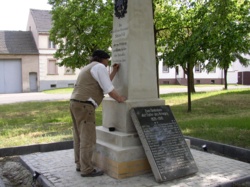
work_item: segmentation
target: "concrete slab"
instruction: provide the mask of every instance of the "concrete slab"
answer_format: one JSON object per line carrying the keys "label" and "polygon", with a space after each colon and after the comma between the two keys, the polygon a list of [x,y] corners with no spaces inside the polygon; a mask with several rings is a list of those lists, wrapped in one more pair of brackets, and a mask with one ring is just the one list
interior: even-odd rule
{"label": "concrete slab", "polygon": [[107,175],[91,178],[85,178],[81,177],[79,172],[76,173],[73,155],[73,148],[68,150],[57,151],[51,152],[30,154],[21,156],[21,160],[26,167],[29,168],[32,173],[36,171],[40,173],[39,179],[42,183],[44,187],[92,187],[90,186],[96,187],[100,186],[105,187],[139,187],[141,186],[160,187],[204,187],[208,186],[210,187],[221,186],[227,187],[232,186],[240,182],[250,181],[250,164],[243,162],[196,150],[191,149],[191,152],[197,165],[199,172],[191,176],[162,183],[158,183],[156,182],[152,173],[145,174],[135,177],[117,180],[112,178]]}

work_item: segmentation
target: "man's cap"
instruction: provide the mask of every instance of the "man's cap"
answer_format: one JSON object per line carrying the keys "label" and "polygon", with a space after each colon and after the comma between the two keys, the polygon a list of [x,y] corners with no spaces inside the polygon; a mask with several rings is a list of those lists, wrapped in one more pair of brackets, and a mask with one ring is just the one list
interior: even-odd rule
{"label": "man's cap", "polygon": [[110,55],[104,51],[102,50],[95,50],[92,55],[92,57],[98,57],[102,59],[109,59],[110,57]]}

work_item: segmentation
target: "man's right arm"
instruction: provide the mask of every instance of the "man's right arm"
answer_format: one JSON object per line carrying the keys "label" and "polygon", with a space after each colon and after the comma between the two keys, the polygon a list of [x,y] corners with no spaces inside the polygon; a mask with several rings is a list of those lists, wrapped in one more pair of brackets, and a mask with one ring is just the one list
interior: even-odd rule
{"label": "man's right arm", "polygon": [[102,64],[98,64],[93,67],[92,66],[91,73],[92,75],[99,84],[103,90],[104,92],[104,94],[109,94],[109,96],[116,100],[116,101],[120,103],[125,101],[127,98],[123,96],[120,96],[116,91],[111,81],[105,66]]}

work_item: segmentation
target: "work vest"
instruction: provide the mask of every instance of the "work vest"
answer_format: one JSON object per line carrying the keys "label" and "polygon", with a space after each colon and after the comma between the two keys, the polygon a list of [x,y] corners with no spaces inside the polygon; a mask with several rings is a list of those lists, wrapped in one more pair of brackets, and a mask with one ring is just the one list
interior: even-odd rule
{"label": "work vest", "polygon": [[92,76],[90,71],[93,66],[99,63],[100,62],[91,62],[91,63],[84,67],[80,72],[76,81],[76,82],[72,95],[71,94],[71,99],[74,99],[82,101],[86,101],[90,98],[92,98],[99,106],[102,101],[104,97],[103,91],[98,82]]}

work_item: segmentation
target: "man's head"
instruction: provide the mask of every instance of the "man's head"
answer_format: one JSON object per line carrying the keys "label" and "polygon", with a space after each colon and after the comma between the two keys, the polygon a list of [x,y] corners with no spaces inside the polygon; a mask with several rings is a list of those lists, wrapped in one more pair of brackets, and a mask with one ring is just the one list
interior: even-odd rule
{"label": "man's head", "polygon": [[104,51],[102,50],[95,50],[92,55],[93,59],[94,57],[98,57],[102,59],[109,59],[110,57],[110,55]]}
{"label": "man's head", "polygon": [[107,66],[109,61],[110,55],[104,51],[102,50],[95,50],[92,55],[91,63],[92,61],[96,61],[102,63],[106,66]]}

